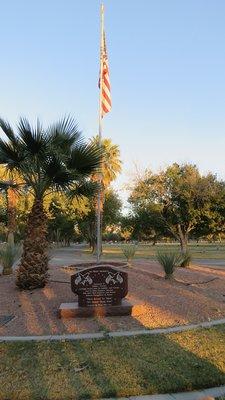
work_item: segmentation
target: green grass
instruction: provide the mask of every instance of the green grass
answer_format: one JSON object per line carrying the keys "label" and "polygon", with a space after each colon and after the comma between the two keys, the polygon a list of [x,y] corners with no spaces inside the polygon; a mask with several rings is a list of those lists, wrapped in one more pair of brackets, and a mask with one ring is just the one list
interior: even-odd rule
{"label": "green grass", "polygon": [[[212,259],[225,260],[225,243],[211,244],[206,243],[200,244],[189,244],[188,249],[194,259]],[[156,255],[157,251],[164,251],[168,249],[168,251],[175,251],[180,249],[180,246],[177,244],[161,244],[161,243],[154,246],[151,244],[138,244],[134,259],[154,259]],[[105,244],[103,247],[103,259],[121,259],[125,260],[122,250],[122,246],[117,244]],[[90,252],[87,248],[86,253]]]}
{"label": "green grass", "polygon": [[206,388],[225,384],[225,324],[224,326],[167,335],[145,336],[87,341],[59,342],[36,342],[4,343],[0,344],[1,361],[0,366],[0,399],[21,400],[60,400],[95,399],[105,397],[137,395],[183,391]]}

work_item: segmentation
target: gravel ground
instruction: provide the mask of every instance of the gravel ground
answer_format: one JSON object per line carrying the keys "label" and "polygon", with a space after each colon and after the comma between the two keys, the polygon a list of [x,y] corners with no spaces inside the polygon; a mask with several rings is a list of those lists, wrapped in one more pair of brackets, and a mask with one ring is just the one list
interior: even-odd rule
{"label": "gravel ground", "polygon": [[[94,332],[105,330],[113,331],[120,330],[163,327],[211,320],[225,317],[225,272],[217,270],[203,268],[196,266],[186,269],[176,270],[175,281],[170,282],[164,280],[161,268],[157,263],[145,261],[138,261],[133,264],[133,268],[128,270],[129,278],[129,299],[138,301],[143,305],[139,315],[123,317],[61,319],[57,318],[57,311],[60,304],[64,302],[72,302],[76,300],[76,296],[70,290],[70,275],[74,272],[70,269],[57,266],[50,266],[50,282],[45,288],[32,291],[20,291],[15,288],[14,276],[0,276],[0,315],[15,315],[14,319],[6,325],[0,328],[0,335],[16,336],[21,335],[37,335],[71,333]],[[62,283],[57,281],[69,282]]]}

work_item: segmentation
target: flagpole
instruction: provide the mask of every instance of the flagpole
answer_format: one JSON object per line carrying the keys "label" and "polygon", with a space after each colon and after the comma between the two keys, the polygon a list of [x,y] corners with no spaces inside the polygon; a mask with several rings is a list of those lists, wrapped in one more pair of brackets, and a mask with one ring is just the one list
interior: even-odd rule
{"label": "flagpole", "polygon": [[[99,95],[99,136],[98,134],[99,141],[99,147],[101,147],[102,137],[102,83],[102,74],[103,62],[102,58],[103,52],[103,46],[104,24],[104,6],[105,5],[101,4],[100,15],[100,79],[99,84],[100,88]],[[98,190],[97,207],[97,263],[101,262],[100,261],[101,251],[102,242],[101,238],[102,234],[101,223],[101,200],[102,180],[102,176],[100,171],[99,178],[99,186]]]}

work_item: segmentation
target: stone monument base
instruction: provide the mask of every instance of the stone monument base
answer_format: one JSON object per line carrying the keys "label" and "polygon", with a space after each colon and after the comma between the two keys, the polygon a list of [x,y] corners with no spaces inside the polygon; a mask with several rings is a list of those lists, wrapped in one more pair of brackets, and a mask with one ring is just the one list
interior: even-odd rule
{"label": "stone monument base", "polygon": [[140,314],[143,310],[143,304],[128,301],[127,299],[123,299],[120,305],[111,305],[90,307],[80,307],[77,302],[71,303],[62,303],[59,308],[58,312],[59,318],[87,317],[98,316],[114,316],[135,315]]}

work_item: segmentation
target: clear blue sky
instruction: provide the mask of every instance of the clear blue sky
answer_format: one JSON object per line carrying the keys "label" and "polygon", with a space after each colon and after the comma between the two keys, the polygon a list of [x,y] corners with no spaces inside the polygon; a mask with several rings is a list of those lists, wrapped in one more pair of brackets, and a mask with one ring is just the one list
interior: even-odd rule
{"label": "clear blue sky", "polygon": [[[105,20],[111,77],[113,110],[104,120],[104,134],[120,145],[124,165],[123,174],[119,181],[119,185],[129,179],[129,175],[134,169],[133,162],[142,168],[149,166],[155,169],[176,161],[189,161],[197,164],[202,172],[213,171],[220,177],[225,178],[225,25],[225,0],[105,0]],[[0,47],[1,51],[0,68],[0,115],[15,123],[20,115],[25,115],[33,120],[38,116],[46,123],[53,121],[66,113],[70,113],[76,117],[84,134],[89,137],[97,132],[98,97],[99,33],[99,12],[100,0],[10,0],[1,2]]]}

